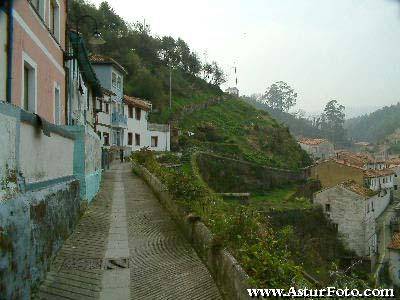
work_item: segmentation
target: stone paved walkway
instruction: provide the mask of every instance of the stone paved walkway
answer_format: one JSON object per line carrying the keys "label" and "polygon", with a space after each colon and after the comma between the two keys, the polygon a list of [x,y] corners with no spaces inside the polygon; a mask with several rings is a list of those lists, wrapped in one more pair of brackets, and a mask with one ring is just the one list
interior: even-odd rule
{"label": "stone paved walkway", "polygon": [[116,164],[104,174],[101,190],[96,199],[82,218],[76,230],[65,243],[54,262],[45,282],[40,286],[38,299],[110,299],[114,300],[137,299],[221,299],[218,290],[209,273],[191,246],[183,237],[174,223],[146,184],[132,173],[129,164]]}

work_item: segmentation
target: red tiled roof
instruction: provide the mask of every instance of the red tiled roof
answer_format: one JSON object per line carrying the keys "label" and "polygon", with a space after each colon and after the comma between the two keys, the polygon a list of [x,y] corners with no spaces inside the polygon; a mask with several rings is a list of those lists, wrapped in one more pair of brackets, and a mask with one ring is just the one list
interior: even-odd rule
{"label": "red tiled roof", "polygon": [[372,170],[365,170],[364,172],[364,176],[368,178],[372,178],[385,176],[394,175],[395,173],[394,171],[390,169],[374,170],[370,169]]}
{"label": "red tiled roof", "polygon": [[298,142],[303,144],[310,145],[318,145],[325,142],[328,142],[328,140],[324,139],[320,139],[304,138],[300,138]]}
{"label": "red tiled roof", "polygon": [[124,95],[123,101],[128,105],[141,108],[144,110],[148,111],[151,109],[152,105],[150,102],[143,100],[139,98]]}
{"label": "red tiled roof", "polygon": [[122,72],[126,74],[128,74],[126,70],[116,61],[113,58],[101,55],[96,54],[92,54],[89,59],[92,64],[110,64],[114,66]]}
{"label": "red tiled roof", "polygon": [[400,250],[400,232],[395,232],[389,245],[388,246],[389,250],[390,249]]}
{"label": "red tiled roof", "polygon": [[366,197],[371,197],[377,194],[379,192],[374,191],[359,184],[352,180],[350,180],[343,182],[341,185],[345,188],[361,196]]}

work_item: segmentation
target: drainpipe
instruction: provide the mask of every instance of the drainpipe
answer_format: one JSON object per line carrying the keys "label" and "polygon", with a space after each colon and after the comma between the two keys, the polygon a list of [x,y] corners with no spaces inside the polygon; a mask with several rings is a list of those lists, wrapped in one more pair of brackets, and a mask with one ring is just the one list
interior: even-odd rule
{"label": "drainpipe", "polygon": [[13,0],[9,0],[8,2],[7,13],[8,17],[7,24],[7,72],[6,93],[6,101],[11,104],[12,86],[12,65],[13,43],[13,32],[14,30],[13,25],[14,27],[13,20]]}

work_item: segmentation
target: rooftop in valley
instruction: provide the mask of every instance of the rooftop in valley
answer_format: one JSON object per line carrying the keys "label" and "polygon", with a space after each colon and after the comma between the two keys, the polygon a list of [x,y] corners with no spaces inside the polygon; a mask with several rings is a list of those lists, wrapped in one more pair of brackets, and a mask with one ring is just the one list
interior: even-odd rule
{"label": "rooftop in valley", "polygon": [[325,139],[320,139],[306,138],[302,138],[298,140],[299,143],[309,145],[319,145],[323,143],[328,143],[329,141]]}
{"label": "rooftop in valley", "polygon": [[379,192],[374,191],[359,184],[352,180],[350,180],[342,183],[341,186],[361,196],[366,197],[371,197],[377,194]]}
{"label": "rooftop in valley", "polygon": [[368,178],[371,178],[380,177],[394,175],[395,173],[394,171],[390,169],[374,170],[370,169],[372,170],[365,170],[364,172],[364,176]]}
{"label": "rooftop in valley", "polygon": [[144,110],[148,110],[147,111],[151,110],[152,104],[149,102],[145,100],[138,98],[130,96],[124,95],[123,101],[128,105],[135,106],[133,107],[138,107]]}

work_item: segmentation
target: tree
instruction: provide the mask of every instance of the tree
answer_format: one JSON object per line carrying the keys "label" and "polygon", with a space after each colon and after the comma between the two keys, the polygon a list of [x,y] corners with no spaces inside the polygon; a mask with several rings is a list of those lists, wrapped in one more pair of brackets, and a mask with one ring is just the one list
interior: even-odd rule
{"label": "tree", "polygon": [[278,81],[270,86],[263,96],[263,99],[266,104],[272,108],[281,111],[287,111],[296,104],[297,98],[297,93],[286,83],[282,81]]}
{"label": "tree", "polygon": [[320,129],[324,132],[325,136],[330,139],[333,143],[338,144],[342,144],[345,140],[345,132],[344,128],[345,116],[345,108],[343,105],[339,104],[337,100],[330,100],[326,105],[322,114],[318,121]]}
{"label": "tree", "polygon": [[222,69],[221,69],[215,61],[213,61],[212,64],[212,79],[211,83],[216,86],[218,86],[226,82],[226,76]]}

